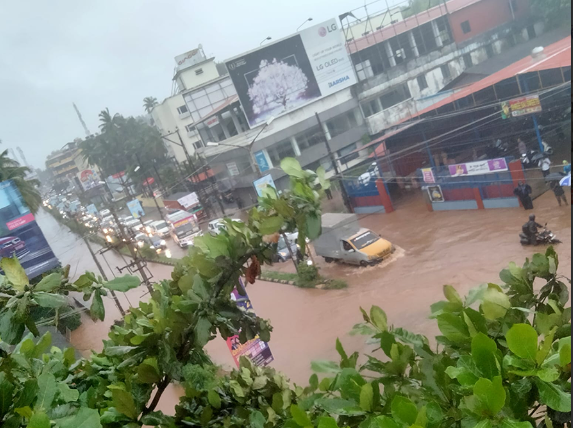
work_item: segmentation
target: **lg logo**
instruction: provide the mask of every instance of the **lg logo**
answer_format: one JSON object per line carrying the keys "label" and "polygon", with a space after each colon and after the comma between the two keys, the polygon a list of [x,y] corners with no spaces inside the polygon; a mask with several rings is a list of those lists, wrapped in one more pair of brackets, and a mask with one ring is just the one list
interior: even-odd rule
{"label": "lg logo", "polygon": [[335,31],[337,31],[337,27],[336,24],[332,24],[329,26],[325,27],[321,27],[318,29],[318,33],[320,37],[324,37],[329,33]]}

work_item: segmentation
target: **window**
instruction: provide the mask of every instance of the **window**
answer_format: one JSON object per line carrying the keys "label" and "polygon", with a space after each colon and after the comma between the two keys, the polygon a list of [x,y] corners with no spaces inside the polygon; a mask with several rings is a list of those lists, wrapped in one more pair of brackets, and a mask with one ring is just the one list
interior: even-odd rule
{"label": "window", "polygon": [[451,77],[450,69],[449,68],[448,64],[444,64],[440,67],[441,69],[442,77],[445,79],[447,79]]}
{"label": "window", "polygon": [[467,53],[463,55],[464,64],[466,68],[469,68],[473,66],[472,58],[471,57],[470,53]]}
{"label": "window", "polygon": [[426,77],[424,74],[417,77],[417,80],[420,90],[423,90],[427,88],[428,86],[426,79]]}
{"label": "window", "polygon": [[339,115],[325,122],[332,138],[343,133],[357,126],[358,126],[354,112],[354,109],[345,113]]}
{"label": "window", "polygon": [[273,165],[277,165],[286,157],[296,157],[290,140],[285,140],[267,149],[268,153]]}
{"label": "window", "polygon": [[197,150],[202,148],[203,146],[202,142],[201,141],[197,141],[193,143],[195,149]]}
{"label": "window", "polygon": [[489,44],[485,46],[486,53],[488,58],[492,58],[494,56],[494,52],[492,44]]}
{"label": "window", "polygon": [[203,70],[201,67],[200,69],[196,69],[195,72],[196,76],[197,75],[203,74]]}
{"label": "window", "polygon": [[318,129],[318,127],[314,127],[311,129],[296,135],[296,140],[299,147],[301,151],[308,148],[323,142],[323,138],[321,133]]}
{"label": "window", "polygon": [[195,131],[195,127],[194,124],[190,124],[185,126],[187,132],[191,133]]}
{"label": "window", "polygon": [[470,32],[471,30],[470,24],[468,20],[467,20],[463,22],[462,21],[461,26],[462,30],[464,34],[466,34]]}
{"label": "window", "polygon": [[386,109],[395,105],[409,98],[410,98],[410,93],[406,84],[402,84],[394,87],[392,89],[380,96],[380,102],[382,109]]}
{"label": "window", "polygon": [[179,107],[178,106],[177,110],[179,114],[184,114],[188,112],[188,109],[186,105],[183,105]]}

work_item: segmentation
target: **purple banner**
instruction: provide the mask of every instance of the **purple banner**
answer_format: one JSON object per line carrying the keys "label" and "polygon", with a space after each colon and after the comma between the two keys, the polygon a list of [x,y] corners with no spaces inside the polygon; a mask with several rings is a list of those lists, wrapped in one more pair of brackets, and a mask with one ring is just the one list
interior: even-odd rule
{"label": "purple banner", "polygon": [[451,176],[479,175],[504,171],[508,170],[505,158],[496,158],[487,160],[470,162],[461,164],[449,165],[449,171]]}

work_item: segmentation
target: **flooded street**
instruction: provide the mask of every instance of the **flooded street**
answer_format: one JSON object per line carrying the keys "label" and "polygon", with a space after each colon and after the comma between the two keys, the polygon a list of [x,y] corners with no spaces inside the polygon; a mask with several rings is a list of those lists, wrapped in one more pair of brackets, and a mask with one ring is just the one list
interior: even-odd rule
{"label": "flooded street", "polygon": [[[530,212],[536,213],[537,221],[548,226],[564,243],[556,245],[560,260],[559,273],[570,277],[571,251],[571,207],[558,207],[552,193],[547,193],[534,201],[535,210],[504,209],[465,211],[428,212],[420,199],[407,202],[392,214],[360,215],[360,224],[372,230],[400,248],[391,259],[377,266],[365,268],[339,264],[327,264],[320,259],[316,260],[323,276],[345,279],[349,285],[348,289],[338,290],[300,289],[294,286],[258,281],[247,289],[258,316],[270,319],[274,328],[270,344],[275,360],[271,365],[285,373],[296,383],[305,383],[311,374],[310,361],[317,359],[338,359],[334,349],[335,339],[339,337],[348,353],[359,351],[361,355],[370,351],[362,338],[347,335],[354,324],[363,321],[358,307],[380,306],[387,312],[389,324],[433,337],[438,333],[434,321],[428,319],[429,305],[443,298],[442,284],[451,284],[462,294],[483,282],[499,282],[499,272],[510,260],[520,264],[537,250],[542,252],[546,247],[524,247],[520,245],[518,235]],[[40,211],[38,221],[55,253],[63,264],[70,264],[72,280],[87,270],[97,270],[83,242],[59,226],[51,216]],[[106,299],[106,322],[95,323],[85,316],[82,326],[72,334],[72,343],[86,356],[89,349],[99,350],[111,324],[119,315],[111,299]],[[224,340],[216,339],[206,347],[214,362],[230,369],[234,363]],[[146,299],[146,288],[140,287],[118,297],[123,305],[136,305],[138,300]],[[169,278],[172,267],[150,263],[149,267],[156,280]],[[121,258],[110,251],[105,256],[111,266],[124,264]],[[171,408],[170,402],[164,402],[162,407]],[[104,263],[105,273],[112,275]],[[178,392],[171,391],[173,399]]]}

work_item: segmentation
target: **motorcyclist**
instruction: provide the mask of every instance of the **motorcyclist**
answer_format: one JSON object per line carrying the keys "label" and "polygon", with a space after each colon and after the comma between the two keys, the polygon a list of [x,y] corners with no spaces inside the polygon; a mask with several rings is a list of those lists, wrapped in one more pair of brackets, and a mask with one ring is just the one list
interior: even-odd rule
{"label": "motorcyclist", "polygon": [[535,215],[530,213],[529,220],[526,224],[527,235],[529,240],[532,245],[536,245],[537,243],[538,228],[544,227],[535,221]]}

